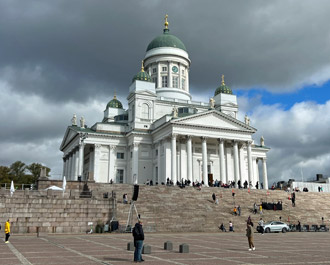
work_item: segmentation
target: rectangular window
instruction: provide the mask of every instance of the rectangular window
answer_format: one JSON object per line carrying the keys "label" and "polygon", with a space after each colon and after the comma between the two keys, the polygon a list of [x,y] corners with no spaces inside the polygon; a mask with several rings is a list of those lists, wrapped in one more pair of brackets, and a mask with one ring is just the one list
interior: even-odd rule
{"label": "rectangular window", "polygon": [[124,153],[117,152],[117,159],[124,159]]}
{"label": "rectangular window", "polygon": [[152,72],[153,70],[153,73],[155,73],[157,72],[157,68],[153,68]]}
{"label": "rectangular window", "polygon": [[162,76],[162,87],[167,87],[168,85],[167,76]]}
{"label": "rectangular window", "polygon": [[132,152],[130,152],[130,158],[132,158]]}
{"label": "rectangular window", "polygon": [[162,71],[165,72],[167,72],[167,67],[162,67]]}
{"label": "rectangular window", "polygon": [[181,87],[184,91],[185,87],[185,79],[182,79],[182,87]]}
{"label": "rectangular window", "polygon": [[155,155],[158,156],[158,149],[155,150]]}
{"label": "rectangular window", "polygon": [[185,73],[184,68],[182,71],[182,75],[186,74]]}
{"label": "rectangular window", "polygon": [[156,84],[156,88],[157,86],[157,77],[153,77],[152,80],[152,82]]}
{"label": "rectangular window", "polygon": [[175,77],[174,75],[172,82],[173,80],[173,85],[172,83],[173,88],[178,88],[178,77]]}

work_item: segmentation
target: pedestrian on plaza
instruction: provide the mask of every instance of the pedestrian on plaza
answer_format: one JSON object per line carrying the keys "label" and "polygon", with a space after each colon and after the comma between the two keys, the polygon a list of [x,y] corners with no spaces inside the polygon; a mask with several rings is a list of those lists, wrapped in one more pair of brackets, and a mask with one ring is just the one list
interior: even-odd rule
{"label": "pedestrian on plaza", "polygon": [[237,209],[238,208],[234,207],[233,213],[236,217],[237,215]]}
{"label": "pedestrian on plaza", "polygon": [[248,237],[249,251],[255,250],[255,247],[253,241],[253,230],[251,224],[252,223],[247,222],[246,236]]}
{"label": "pedestrian on plaza", "polygon": [[262,234],[263,236],[264,232],[264,228],[263,225],[264,227],[264,222],[262,218],[261,217],[258,223],[259,227],[259,232],[263,233]]}
{"label": "pedestrian on plaza", "polygon": [[219,228],[222,232],[226,232],[226,231],[225,227],[223,223],[222,222]]}
{"label": "pedestrian on plaza", "polygon": [[301,231],[301,224],[299,220],[298,221],[297,229],[300,233]]}
{"label": "pedestrian on plaza", "polygon": [[291,200],[292,202],[292,206],[295,207],[295,192],[294,193],[293,191]]}
{"label": "pedestrian on plaza", "polygon": [[253,213],[256,214],[257,212],[257,208],[256,201],[253,206]]}
{"label": "pedestrian on plaza", "polygon": [[5,224],[5,243],[9,243],[9,240],[8,242],[10,235],[10,225],[9,218]]}
{"label": "pedestrian on plaza", "polygon": [[238,216],[241,216],[241,209],[240,204],[237,209],[238,211]]}
{"label": "pedestrian on plaza", "polygon": [[260,215],[264,214],[263,213],[262,204],[260,204],[259,209]]}
{"label": "pedestrian on plaza", "polygon": [[212,195],[213,202],[215,203],[216,199],[216,196],[214,192]]}
{"label": "pedestrian on plaza", "polygon": [[233,228],[233,224],[230,220],[229,225],[229,232],[234,232]]}
{"label": "pedestrian on plaza", "polygon": [[144,234],[142,226],[142,221],[139,219],[132,231],[134,239],[134,245],[135,249],[134,254],[134,262],[140,262],[144,261],[142,258],[142,251],[144,238]]}

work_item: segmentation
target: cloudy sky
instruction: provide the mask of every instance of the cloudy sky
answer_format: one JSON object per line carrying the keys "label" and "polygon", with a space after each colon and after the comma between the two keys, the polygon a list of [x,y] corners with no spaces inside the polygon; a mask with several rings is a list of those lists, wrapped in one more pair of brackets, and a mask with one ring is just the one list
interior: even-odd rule
{"label": "cloudy sky", "polygon": [[239,1],[181,0],[176,1],[136,0],[117,1],[105,0],[86,1],[82,0],[42,0],[38,1],[0,0],[0,165],[9,165],[18,160],[28,163],[39,162],[51,168],[54,178],[62,174],[62,156],[59,147],[66,128],[70,122],[73,113],[85,117],[88,126],[102,120],[104,108],[116,89],[118,98],[125,104],[131,79],[138,72],[148,44],[153,38],[162,33],[165,13],[169,15],[170,31],[184,42],[192,62],[190,74],[190,91],[194,99],[200,98],[207,102],[219,85],[221,73],[225,75],[226,82],[238,96],[241,121],[246,113],[250,116],[252,126],[258,129],[254,139],[259,142],[260,135],[264,136],[266,145],[272,147],[267,160],[270,183],[279,180],[310,178],[319,172],[330,176],[330,26],[330,1],[325,0],[311,1],[304,0],[284,1],[243,0]]}

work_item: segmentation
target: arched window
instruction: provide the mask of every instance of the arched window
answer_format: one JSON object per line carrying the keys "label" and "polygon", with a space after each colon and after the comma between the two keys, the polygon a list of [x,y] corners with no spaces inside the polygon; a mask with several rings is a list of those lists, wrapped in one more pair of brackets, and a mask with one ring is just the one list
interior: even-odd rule
{"label": "arched window", "polygon": [[141,118],[144,119],[149,119],[149,107],[148,105],[144,103],[143,105],[142,103]]}

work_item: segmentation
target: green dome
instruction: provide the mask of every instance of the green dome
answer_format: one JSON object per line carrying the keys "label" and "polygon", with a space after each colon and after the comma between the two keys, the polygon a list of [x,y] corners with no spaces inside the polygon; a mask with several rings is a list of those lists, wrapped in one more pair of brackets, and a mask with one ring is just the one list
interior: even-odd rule
{"label": "green dome", "polygon": [[224,80],[224,75],[222,75],[222,81],[221,85],[217,88],[214,94],[214,96],[215,96],[221,93],[226,94],[231,94],[231,95],[233,94],[231,88],[229,86],[225,85]]}
{"label": "green dome", "polygon": [[187,51],[185,46],[181,40],[175,36],[170,34],[169,33],[169,29],[165,28],[163,34],[159,36],[158,36],[150,42],[148,46],[146,51],[148,51],[155,48],[166,47],[172,47],[181,49],[185,51]]}
{"label": "green dome", "polygon": [[116,108],[121,109],[123,108],[122,103],[118,100],[117,99],[115,95],[114,98],[107,104],[107,108]]}
{"label": "green dome", "polygon": [[141,70],[141,71],[134,76],[132,80],[133,83],[136,80],[151,82],[152,82],[150,75],[142,69]]}

